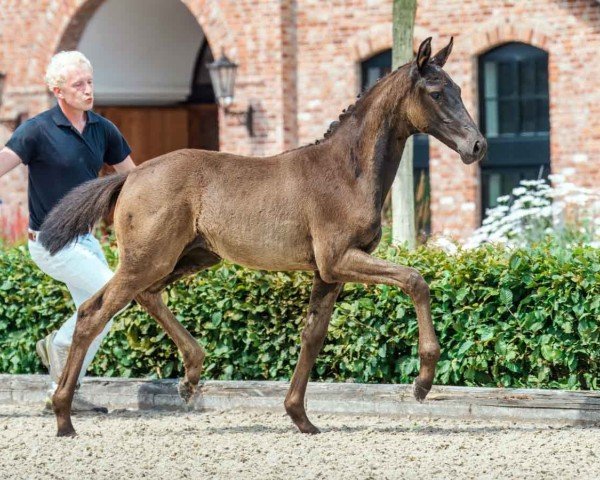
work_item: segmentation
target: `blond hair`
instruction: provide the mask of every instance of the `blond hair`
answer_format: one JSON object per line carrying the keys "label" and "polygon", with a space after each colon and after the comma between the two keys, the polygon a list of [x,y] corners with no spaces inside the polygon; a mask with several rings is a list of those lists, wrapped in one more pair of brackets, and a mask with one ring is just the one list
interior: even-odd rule
{"label": "blond hair", "polygon": [[52,91],[54,87],[62,87],[66,80],[66,73],[71,67],[83,66],[88,68],[93,73],[93,69],[91,63],[81,52],[73,50],[74,51],[62,51],[52,57],[46,70],[45,81],[49,89]]}

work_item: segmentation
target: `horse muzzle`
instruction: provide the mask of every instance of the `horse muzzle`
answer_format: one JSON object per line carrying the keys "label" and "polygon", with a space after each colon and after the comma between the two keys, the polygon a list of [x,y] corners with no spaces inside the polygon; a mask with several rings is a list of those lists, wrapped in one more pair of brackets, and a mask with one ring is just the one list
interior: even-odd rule
{"label": "horse muzzle", "polygon": [[463,148],[460,148],[459,153],[462,161],[466,164],[471,164],[477,162],[479,162],[484,159],[488,148],[486,139],[480,134],[477,138],[472,141],[467,143]]}

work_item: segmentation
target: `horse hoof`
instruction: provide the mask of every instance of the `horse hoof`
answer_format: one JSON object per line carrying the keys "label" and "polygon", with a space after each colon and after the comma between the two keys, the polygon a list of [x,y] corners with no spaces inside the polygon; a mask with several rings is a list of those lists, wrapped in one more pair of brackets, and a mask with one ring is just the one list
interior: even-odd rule
{"label": "horse hoof", "polygon": [[77,435],[76,431],[72,428],[69,429],[59,430],[58,429],[56,437],[73,437],[77,436]]}
{"label": "horse hoof", "polygon": [[321,433],[321,431],[315,426],[312,423],[308,422],[303,424],[297,425],[297,426],[301,433],[307,434],[311,434],[312,435]]}
{"label": "horse hoof", "polygon": [[415,378],[414,382],[413,383],[413,394],[416,400],[421,403],[424,401],[431,388],[431,387],[427,388],[420,382],[418,378]]}
{"label": "horse hoof", "polygon": [[183,399],[186,404],[190,404],[196,389],[192,384],[185,380],[180,380],[178,384],[178,392],[179,396]]}
{"label": "horse hoof", "polygon": [[321,433],[320,429],[313,425],[309,425],[311,426],[303,428],[300,429],[301,433],[313,435],[319,434]]}

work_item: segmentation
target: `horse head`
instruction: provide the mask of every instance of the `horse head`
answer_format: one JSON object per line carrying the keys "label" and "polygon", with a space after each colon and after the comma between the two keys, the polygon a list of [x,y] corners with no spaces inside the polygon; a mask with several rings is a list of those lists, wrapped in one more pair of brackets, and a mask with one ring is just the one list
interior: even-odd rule
{"label": "horse head", "polygon": [[463,162],[469,164],[482,160],[487,152],[487,143],[485,139],[464,106],[461,96],[461,89],[453,81],[443,68],[452,50],[453,42],[452,38],[447,46],[438,52],[435,56],[431,57],[431,36],[420,45],[415,61],[411,62],[410,69],[411,87],[406,106],[406,117],[416,131],[432,135],[460,155]]}

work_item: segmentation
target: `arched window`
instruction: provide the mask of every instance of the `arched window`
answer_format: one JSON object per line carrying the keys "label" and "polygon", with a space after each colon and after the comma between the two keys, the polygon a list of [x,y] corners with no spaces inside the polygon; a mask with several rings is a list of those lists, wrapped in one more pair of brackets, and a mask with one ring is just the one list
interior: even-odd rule
{"label": "arched window", "polygon": [[515,42],[503,45],[486,53],[479,58],[479,75],[480,123],[482,130],[488,141],[488,154],[481,166],[482,178],[482,214],[488,208],[496,205],[496,199],[500,196],[509,194],[520,180],[547,177],[550,171],[549,106],[548,71],[548,53],[530,45]]}
{"label": "arched window", "polygon": [[[415,201],[417,230],[418,234],[429,234],[431,229],[430,220],[429,197],[430,186],[429,185],[429,141],[427,135],[418,134],[413,136],[414,141],[413,146],[413,158]],[[389,49],[373,56],[361,63],[361,91],[365,91],[369,88],[380,78],[391,72],[392,66],[392,51]]]}

